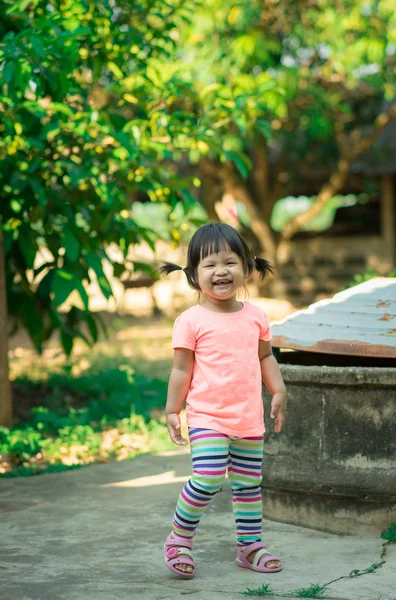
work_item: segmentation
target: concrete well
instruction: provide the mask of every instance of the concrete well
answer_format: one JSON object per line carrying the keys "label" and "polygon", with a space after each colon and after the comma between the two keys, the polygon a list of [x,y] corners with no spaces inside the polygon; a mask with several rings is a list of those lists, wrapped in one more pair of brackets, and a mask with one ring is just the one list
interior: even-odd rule
{"label": "concrete well", "polygon": [[281,368],[288,393],[287,421],[283,432],[275,435],[270,417],[270,397],[265,391],[264,398],[267,428],[263,469],[263,484],[264,517],[276,520],[337,533],[380,533],[396,520],[396,368],[389,366],[336,366],[297,364],[282,364]]}

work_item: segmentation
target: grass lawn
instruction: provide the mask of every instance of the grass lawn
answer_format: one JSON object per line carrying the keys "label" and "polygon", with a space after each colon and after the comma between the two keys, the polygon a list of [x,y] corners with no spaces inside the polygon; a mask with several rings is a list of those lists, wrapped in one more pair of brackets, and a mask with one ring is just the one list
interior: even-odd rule
{"label": "grass lawn", "polygon": [[89,348],[82,342],[78,342],[71,362],[67,362],[56,339],[51,342],[41,357],[37,356],[23,335],[11,341],[10,354],[10,369],[13,393],[15,424],[11,431],[0,427],[0,476],[28,475],[74,468],[94,462],[105,462],[133,457],[143,453],[161,451],[173,447],[168,438],[163,409],[166,401],[167,381],[170,372],[172,355],[171,344],[172,321],[166,318],[156,319],[104,314],[108,330],[108,339],[104,339],[93,348]]}

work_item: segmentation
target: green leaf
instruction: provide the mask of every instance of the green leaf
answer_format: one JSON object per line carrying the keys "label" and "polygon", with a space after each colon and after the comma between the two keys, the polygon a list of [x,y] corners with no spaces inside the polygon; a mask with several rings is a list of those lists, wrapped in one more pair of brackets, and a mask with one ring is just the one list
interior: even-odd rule
{"label": "green leaf", "polygon": [[74,343],[74,336],[64,330],[62,330],[61,333],[61,340],[62,346],[64,351],[67,356],[70,356],[72,352]]}
{"label": "green leaf", "polygon": [[115,200],[114,194],[113,194],[111,189],[108,185],[100,183],[96,178],[92,177],[91,176],[90,180],[96,193],[102,202],[107,205],[110,210],[114,204]]}
{"label": "green leaf", "polygon": [[72,117],[73,115],[73,110],[70,106],[62,104],[63,103],[57,102],[52,102],[51,105],[51,109],[55,111],[53,112],[58,112],[64,114],[65,116]]}
{"label": "green leaf", "polygon": [[119,263],[115,261],[113,263],[112,261],[113,271],[113,276],[116,278],[120,278],[125,271],[126,269],[125,265],[123,263]]}
{"label": "green leaf", "polygon": [[123,78],[123,74],[119,67],[112,61],[107,62],[107,66],[109,70],[117,79],[121,79]]}
{"label": "green leaf", "polygon": [[148,244],[151,249],[155,252],[155,243],[150,236],[148,230],[141,229],[139,232],[144,241]]}
{"label": "green leaf", "polygon": [[29,39],[35,52],[39,57],[44,58],[45,56],[45,51],[44,46],[40,39],[39,38],[34,36],[30,36]]}
{"label": "green leaf", "polygon": [[14,61],[8,61],[2,71],[2,78],[4,83],[9,83],[13,77],[14,75],[15,69],[15,65]]}
{"label": "green leaf", "polygon": [[[130,158],[136,157],[138,148],[131,143],[131,139],[129,136],[122,132],[117,132],[113,134],[114,138],[130,153]],[[139,139],[139,144],[140,142],[140,137]],[[133,132],[133,127],[132,130]]]}
{"label": "green leaf", "polygon": [[192,194],[189,189],[185,188],[187,189],[182,189],[180,190],[180,194],[182,197],[184,206],[187,210],[192,207],[196,205],[197,205],[197,201],[195,197]]}
{"label": "green leaf", "polygon": [[41,353],[43,340],[43,326],[42,319],[31,297],[24,297],[19,304],[21,319],[27,329],[37,351]]}
{"label": "green leaf", "polygon": [[234,152],[227,152],[225,153],[227,160],[232,161],[243,178],[247,177],[249,173],[250,163],[247,158],[237,154]]}
{"label": "green leaf", "polygon": [[63,233],[62,237],[61,242],[66,252],[66,256],[69,261],[73,263],[77,261],[79,257],[80,249],[80,245],[74,233],[70,228],[66,228]]}
{"label": "green leaf", "polygon": [[36,255],[36,248],[34,244],[28,236],[27,232],[21,230],[18,240],[18,243],[25,261],[28,268],[33,268]]}
{"label": "green leaf", "polygon": [[270,141],[273,139],[271,126],[269,122],[259,119],[257,120],[256,121],[256,125],[261,133],[262,133],[267,140]]}
{"label": "green leaf", "polygon": [[13,3],[11,7],[7,9],[6,14],[10,15],[14,13],[15,12],[23,12],[31,2],[31,0],[20,0]]}
{"label": "green leaf", "polygon": [[85,253],[85,258],[90,268],[92,268],[96,275],[98,283],[102,292],[106,299],[109,299],[113,294],[113,292],[109,282],[105,274],[104,273],[101,260],[93,251],[90,251]]}
{"label": "green leaf", "polygon": [[92,339],[93,343],[96,343],[98,340],[98,329],[96,324],[95,319],[92,315],[87,312],[82,315],[82,320],[83,318],[86,322],[88,326]]}
{"label": "green leaf", "polygon": [[44,299],[49,297],[51,292],[52,286],[52,281],[54,274],[54,269],[50,269],[44,276],[41,280],[37,289],[38,296]]}
{"label": "green leaf", "polygon": [[76,284],[78,283],[75,279],[73,274],[69,272],[64,269],[57,269],[53,277],[51,284],[52,291],[54,295],[53,302],[54,306],[59,306],[65,302],[74,289],[76,289]]}
{"label": "green leaf", "polygon": [[223,86],[219,83],[212,83],[204,88],[200,93],[200,95],[201,99],[205,99],[206,96],[214,92],[216,92]]}
{"label": "green leaf", "polygon": [[[3,249],[6,254],[10,251],[13,243],[13,234],[11,231],[3,230]],[[1,220],[0,222],[0,227],[1,225]]]}
{"label": "green leaf", "polygon": [[76,288],[84,304],[86,310],[89,310],[89,298],[84,286],[83,282],[79,280],[78,281],[76,277]]}
{"label": "green leaf", "polygon": [[46,206],[48,201],[46,196],[44,192],[44,189],[41,184],[36,178],[32,177],[31,179],[30,177],[29,183],[34,192],[35,196],[36,197],[38,201],[40,206],[44,209]]}

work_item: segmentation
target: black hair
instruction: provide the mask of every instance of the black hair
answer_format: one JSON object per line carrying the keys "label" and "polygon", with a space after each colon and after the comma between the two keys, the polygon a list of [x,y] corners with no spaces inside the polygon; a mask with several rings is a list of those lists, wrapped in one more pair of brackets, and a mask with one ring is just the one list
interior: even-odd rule
{"label": "black hair", "polygon": [[173,263],[165,262],[156,270],[162,275],[167,275],[176,270],[183,270],[186,274],[189,285],[194,289],[200,291],[197,272],[200,261],[211,254],[220,252],[228,248],[240,257],[243,265],[244,272],[249,276],[255,268],[258,272],[263,280],[269,273],[274,273],[274,269],[268,261],[264,259],[255,257],[243,237],[234,228],[227,224],[223,223],[209,223],[199,228],[194,234],[189,244],[187,254],[187,266],[183,268]]}

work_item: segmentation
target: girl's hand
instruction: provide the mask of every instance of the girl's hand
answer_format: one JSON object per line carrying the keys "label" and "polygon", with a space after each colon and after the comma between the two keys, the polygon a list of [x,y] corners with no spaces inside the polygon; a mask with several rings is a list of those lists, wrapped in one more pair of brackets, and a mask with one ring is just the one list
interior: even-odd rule
{"label": "girl's hand", "polygon": [[275,426],[274,431],[278,432],[282,431],[285,423],[286,403],[286,392],[280,392],[274,394],[272,398],[271,405],[271,413],[270,415],[272,419],[275,419]]}
{"label": "girl's hand", "polygon": [[171,413],[166,415],[167,421],[167,425],[169,433],[170,438],[175,444],[180,446],[184,446],[188,444],[187,440],[181,436],[181,431],[180,418],[178,413]]}

